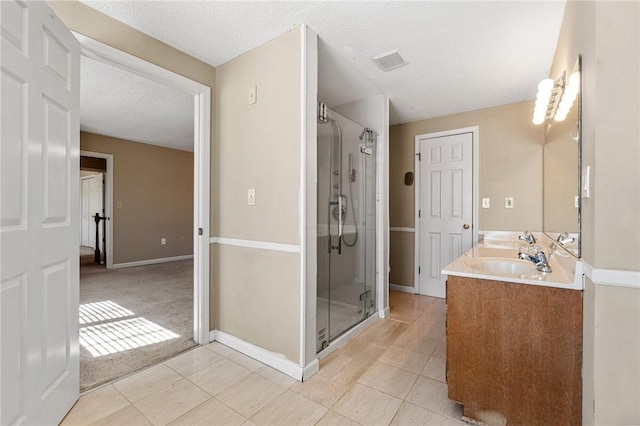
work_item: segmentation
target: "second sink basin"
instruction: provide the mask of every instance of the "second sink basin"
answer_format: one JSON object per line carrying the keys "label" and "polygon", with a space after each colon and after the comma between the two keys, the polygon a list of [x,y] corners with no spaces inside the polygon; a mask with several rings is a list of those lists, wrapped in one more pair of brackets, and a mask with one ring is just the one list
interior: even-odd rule
{"label": "second sink basin", "polygon": [[493,274],[524,275],[537,272],[537,268],[533,263],[517,259],[489,258],[475,258],[467,260],[466,264],[480,271],[487,273]]}

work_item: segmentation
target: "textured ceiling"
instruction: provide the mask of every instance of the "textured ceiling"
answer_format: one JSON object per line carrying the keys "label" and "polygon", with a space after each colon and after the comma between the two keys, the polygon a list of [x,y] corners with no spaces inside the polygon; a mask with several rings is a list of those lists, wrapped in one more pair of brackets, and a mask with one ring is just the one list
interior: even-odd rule
{"label": "textured ceiling", "polygon": [[194,111],[193,96],[156,82],[83,56],[81,60],[81,69],[80,118],[81,130],[134,141],[189,151],[193,151]]}
{"label": "textured ceiling", "polygon": [[[565,1],[470,1],[356,1],[292,2],[270,1],[250,2],[207,1],[185,2],[145,1],[84,1],[88,5],[214,66],[220,65],[300,24],[307,24],[333,52],[339,52],[358,74],[391,99],[390,122],[396,124],[535,98],[537,83],[549,74],[565,6]],[[372,56],[398,47],[408,64],[385,73],[371,60]]]}

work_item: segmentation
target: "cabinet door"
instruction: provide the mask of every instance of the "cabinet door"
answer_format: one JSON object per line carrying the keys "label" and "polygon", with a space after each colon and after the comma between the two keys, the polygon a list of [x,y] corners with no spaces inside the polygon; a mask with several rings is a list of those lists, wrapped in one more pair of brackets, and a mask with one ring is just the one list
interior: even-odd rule
{"label": "cabinet door", "polygon": [[581,423],[582,291],[459,277],[449,277],[447,285],[447,378],[449,398],[463,404],[465,417],[488,423],[564,425]]}

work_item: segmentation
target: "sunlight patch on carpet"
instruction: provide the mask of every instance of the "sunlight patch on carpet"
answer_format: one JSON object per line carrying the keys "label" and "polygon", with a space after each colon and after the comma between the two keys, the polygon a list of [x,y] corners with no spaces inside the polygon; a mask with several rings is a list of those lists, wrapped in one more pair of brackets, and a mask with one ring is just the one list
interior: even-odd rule
{"label": "sunlight patch on carpet", "polygon": [[83,327],[80,328],[80,334],[79,338],[80,344],[91,353],[93,357],[97,357],[124,351],[149,345],[169,340],[180,337],[179,335],[165,328],[142,317],[135,318]]}
{"label": "sunlight patch on carpet", "polygon": [[113,319],[122,318],[135,315],[133,312],[109,300],[105,301],[83,304],[79,305],[79,325],[105,321]]}

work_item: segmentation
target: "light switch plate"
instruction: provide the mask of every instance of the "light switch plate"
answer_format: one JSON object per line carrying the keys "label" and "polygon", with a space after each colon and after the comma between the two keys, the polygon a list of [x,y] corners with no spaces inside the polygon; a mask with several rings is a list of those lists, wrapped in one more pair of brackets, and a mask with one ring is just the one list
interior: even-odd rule
{"label": "light switch plate", "polygon": [[123,202],[121,201],[117,201],[116,204],[116,208],[120,209],[123,208]]}
{"label": "light switch plate", "polygon": [[506,197],[505,200],[505,208],[513,208],[514,206],[514,201],[513,197]]}
{"label": "light switch plate", "polygon": [[161,245],[166,245],[167,240],[165,240],[167,239],[163,237],[162,239],[161,237]]}
{"label": "light switch plate", "polygon": [[257,86],[251,86],[249,89],[249,94],[248,103],[251,104],[255,104],[257,101]]}
{"label": "light switch plate", "polygon": [[582,187],[581,194],[582,198],[589,198],[590,196],[590,166],[587,166],[583,168],[582,173]]}
{"label": "light switch plate", "polygon": [[482,208],[490,208],[490,198],[482,198]]}
{"label": "light switch plate", "polygon": [[254,188],[249,188],[247,194],[247,202],[249,206],[255,206],[256,204],[256,193]]}

